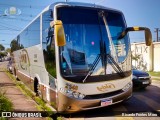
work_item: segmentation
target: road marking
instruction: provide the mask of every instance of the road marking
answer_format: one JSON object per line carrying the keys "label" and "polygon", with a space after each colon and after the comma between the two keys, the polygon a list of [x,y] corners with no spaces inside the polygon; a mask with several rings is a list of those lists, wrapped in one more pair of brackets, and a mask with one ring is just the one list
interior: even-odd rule
{"label": "road marking", "polygon": [[133,117],[116,117],[116,120],[134,120]]}
{"label": "road marking", "polygon": [[84,120],[84,118],[63,118],[63,120]]}

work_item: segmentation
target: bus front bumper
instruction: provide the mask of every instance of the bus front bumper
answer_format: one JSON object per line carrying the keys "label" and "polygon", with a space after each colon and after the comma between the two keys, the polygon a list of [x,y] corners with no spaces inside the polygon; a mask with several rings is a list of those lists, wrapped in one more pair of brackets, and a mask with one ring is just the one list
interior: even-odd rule
{"label": "bus front bumper", "polygon": [[[58,105],[58,110],[57,112],[65,113],[65,112],[69,113],[86,110],[98,108],[104,107],[115,104],[121,102],[130,98],[132,94],[132,87],[131,87],[126,91],[125,91],[120,94],[118,94],[113,96],[97,99],[77,99],[68,97],[62,93],[61,92],[57,93],[59,94],[58,100],[59,98]],[[107,101],[106,103],[103,104],[102,102],[106,100]],[[107,103],[108,101],[107,100],[110,100],[109,103]]]}

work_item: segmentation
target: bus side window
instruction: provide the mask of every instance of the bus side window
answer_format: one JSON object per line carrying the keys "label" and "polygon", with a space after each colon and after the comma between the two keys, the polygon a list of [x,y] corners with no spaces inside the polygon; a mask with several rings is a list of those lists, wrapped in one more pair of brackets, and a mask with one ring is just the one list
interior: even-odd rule
{"label": "bus side window", "polygon": [[54,20],[53,19],[51,14],[53,13],[51,11],[53,10],[50,10],[48,11],[44,13],[43,12],[42,21],[42,30],[43,28],[42,34],[43,48],[44,60],[46,69],[49,74],[50,75],[55,78],[56,78],[56,70],[55,55],[55,46],[53,38],[53,33],[54,29],[50,27],[50,21]]}

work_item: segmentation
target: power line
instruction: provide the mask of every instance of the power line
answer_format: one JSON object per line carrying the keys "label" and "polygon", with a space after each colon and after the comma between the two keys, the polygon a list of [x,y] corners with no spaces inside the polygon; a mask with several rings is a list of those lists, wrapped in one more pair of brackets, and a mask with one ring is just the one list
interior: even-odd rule
{"label": "power line", "polygon": [[7,26],[3,25],[0,25],[2,27],[4,27],[8,29],[9,30],[19,31],[21,30],[11,28]]}
{"label": "power line", "polygon": [[23,29],[18,26],[12,25],[7,23],[7,24],[3,22],[0,22],[0,24],[1,24],[14,27],[14,28]]}
{"label": "power line", "polygon": [[105,0],[97,0],[99,1],[95,2],[95,4],[99,4],[103,2]]}
{"label": "power line", "polygon": [[41,6],[37,5],[39,6],[27,5],[22,5],[14,4],[16,5],[10,4],[0,4],[0,6],[9,6],[7,7],[13,6],[26,8],[37,9],[41,9],[45,7],[47,6]]}
{"label": "power line", "polygon": [[32,21],[32,19],[28,19],[20,18],[12,18],[4,17],[6,18],[3,17],[2,19],[14,20],[27,21]]}

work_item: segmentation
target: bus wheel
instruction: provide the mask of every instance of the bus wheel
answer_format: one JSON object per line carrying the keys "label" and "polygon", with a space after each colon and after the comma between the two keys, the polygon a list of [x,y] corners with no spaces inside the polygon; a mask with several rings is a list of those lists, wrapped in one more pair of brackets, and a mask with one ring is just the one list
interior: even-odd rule
{"label": "bus wheel", "polygon": [[40,86],[37,78],[35,78],[34,83],[34,91],[36,94],[36,96],[41,96]]}
{"label": "bus wheel", "polygon": [[18,80],[19,80],[16,73],[16,69],[14,67],[14,75],[17,81]]}

